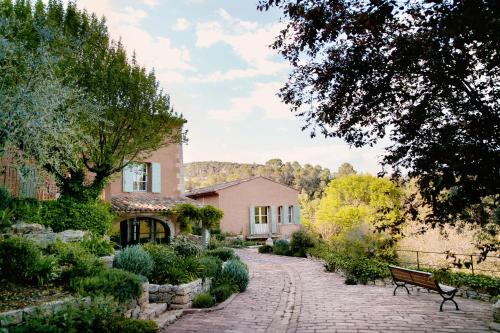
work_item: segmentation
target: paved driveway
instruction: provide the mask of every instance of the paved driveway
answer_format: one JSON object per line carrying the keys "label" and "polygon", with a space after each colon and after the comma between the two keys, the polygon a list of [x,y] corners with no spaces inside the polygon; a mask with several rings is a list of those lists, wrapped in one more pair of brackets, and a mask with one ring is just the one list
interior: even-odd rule
{"label": "paved driveway", "polygon": [[439,312],[440,296],[434,293],[416,292],[409,296],[402,293],[394,297],[390,287],[368,286],[346,286],[342,278],[336,274],[324,272],[322,264],[307,259],[284,257],[258,253],[254,250],[246,249],[237,252],[250,268],[251,280],[247,291],[238,295],[224,310],[208,313],[198,313],[185,315],[174,324],[165,328],[162,332],[347,332],[489,332],[487,327],[491,317],[491,304],[456,297],[462,311],[455,311],[453,305],[446,304],[443,312]]}

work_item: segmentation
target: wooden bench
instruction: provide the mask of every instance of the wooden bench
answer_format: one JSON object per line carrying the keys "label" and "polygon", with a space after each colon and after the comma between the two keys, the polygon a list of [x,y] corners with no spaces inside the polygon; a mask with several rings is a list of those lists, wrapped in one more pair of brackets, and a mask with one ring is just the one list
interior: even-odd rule
{"label": "wooden bench", "polygon": [[401,267],[389,265],[389,268],[394,282],[396,286],[393,293],[395,297],[397,288],[405,288],[408,294],[410,294],[406,284],[422,287],[428,290],[429,293],[432,290],[438,292],[443,299],[440,306],[440,311],[442,311],[443,305],[446,301],[450,301],[454,303],[457,311],[459,310],[458,305],[453,299],[457,291],[456,288],[440,284],[436,281],[431,273],[407,269]]}

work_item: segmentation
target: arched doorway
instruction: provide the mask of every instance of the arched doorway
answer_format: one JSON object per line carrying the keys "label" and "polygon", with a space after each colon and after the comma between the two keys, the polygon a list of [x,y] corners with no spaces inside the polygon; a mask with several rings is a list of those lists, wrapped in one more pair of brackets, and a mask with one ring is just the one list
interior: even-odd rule
{"label": "arched doorway", "polygon": [[120,222],[119,225],[114,226],[111,238],[122,247],[137,244],[142,244],[152,242],[162,244],[167,244],[170,242],[171,232],[169,225],[165,222],[151,217],[134,217]]}

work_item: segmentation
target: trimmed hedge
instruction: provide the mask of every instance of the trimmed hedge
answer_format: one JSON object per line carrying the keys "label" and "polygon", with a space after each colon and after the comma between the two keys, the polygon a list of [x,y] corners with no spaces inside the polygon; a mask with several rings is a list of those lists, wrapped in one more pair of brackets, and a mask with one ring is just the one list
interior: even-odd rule
{"label": "trimmed hedge", "polygon": [[36,223],[51,227],[53,231],[58,232],[70,229],[79,230],[87,230],[98,235],[104,235],[110,230],[112,222],[115,216],[111,211],[109,204],[101,201],[91,202],[81,202],[67,199],[63,200],[38,201],[34,199],[13,199],[10,205],[14,210],[14,220],[29,223]]}

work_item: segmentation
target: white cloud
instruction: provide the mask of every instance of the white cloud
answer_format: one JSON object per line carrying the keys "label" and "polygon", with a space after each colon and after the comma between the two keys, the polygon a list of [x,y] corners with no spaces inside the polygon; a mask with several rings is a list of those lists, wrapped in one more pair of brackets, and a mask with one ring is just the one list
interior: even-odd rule
{"label": "white cloud", "polygon": [[196,46],[200,48],[209,48],[218,43],[223,43],[228,45],[232,48],[233,52],[245,62],[248,67],[243,69],[233,69],[223,72],[218,71],[206,75],[193,78],[193,81],[202,82],[215,82],[261,76],[270,76],[278,74],[288,70],[289,66],[282,61],[278,61],[274,59],[276,55],[274,50],[268,47],[282,28],[282,23],[263,26],[259,26],[257,22],[241,20],[232,16],[225,9],[218,9],[217,13],[221,20],[198,23],[196,31]]}
{"label": "white cloud", "polygon": [[[117,3],[112,0],[79,0],[78,6],[98,15],[106,17],[108,29],[112,38],[116,40],[121,39],[129,55],[135,51],[138,62],[150,68],[154,67],[158,77],[162,77],[166,79],[182,80],[182,76],[179,71],[194,71],[195,69],[190,63],[190,53],[186,46],[178,47],[174,46],[169,38],[165,37],[158,37],[153,35],[141,27],[143,20],[147,18],[148,14],[144,11],[131,6],[121,8]],[[159,2],[156,0],[140,0],[150,5],[154,5]]]}
{"label": "white cloud", "polygon": [[293,115],[289,110],[288,106],[281,102],[280,98],[276,95],[282,84],[275,82],[269,83],[257,83],[249,96],[243,97],[237,97],[231,100],[229,107],[221,109],[212,109],[207,112],[210,118],[229,122],[234,121],[242,120],[255,110],[261,110],[267,119],[293,119]]}
{"label": "white cloud", "polygon": [[140,1],[147,5],[151,7],[153,7],[159,5],[159,0],[142,0]]}
{"label": "white cloud", "polygon": [[173,30],[178,31],[184,31],[190,28],[191,27],[191,23],[185,18],[178,18],[172,28]]}
{"label": "white cloud", "polygon": [[185,3],[190,5],[193,4],[203,4],[207,2],[207,0],[185,0]]}

